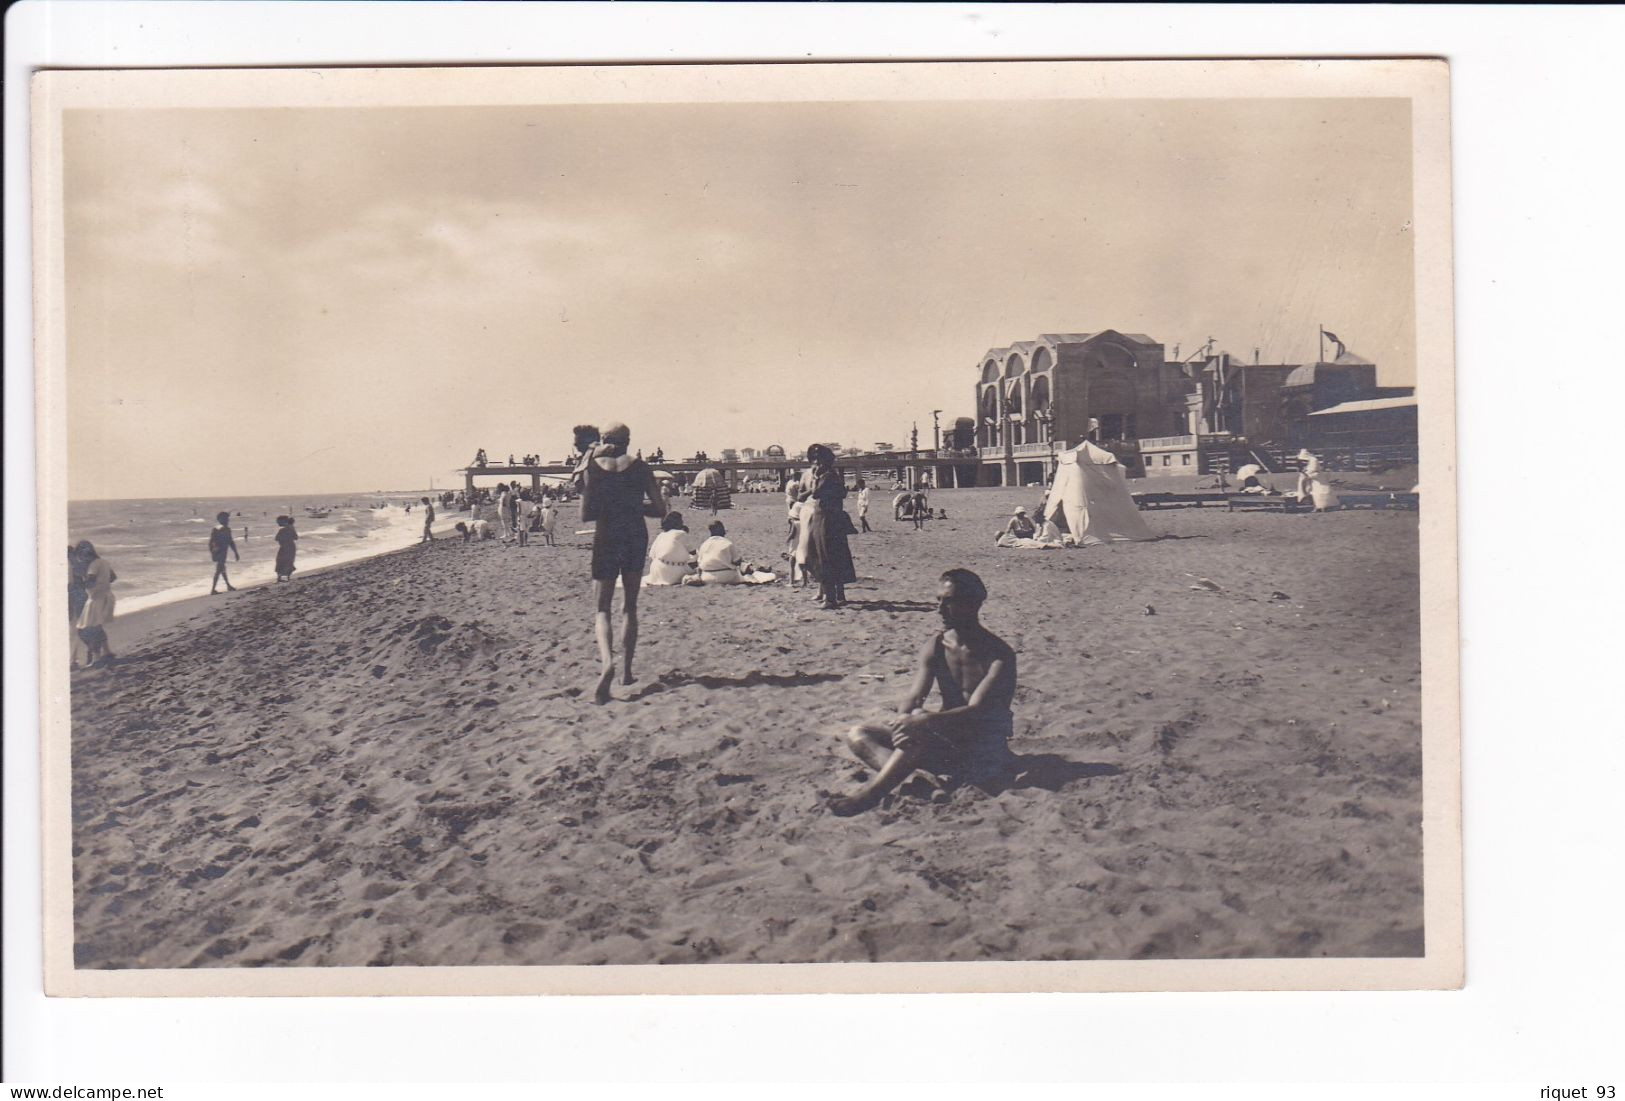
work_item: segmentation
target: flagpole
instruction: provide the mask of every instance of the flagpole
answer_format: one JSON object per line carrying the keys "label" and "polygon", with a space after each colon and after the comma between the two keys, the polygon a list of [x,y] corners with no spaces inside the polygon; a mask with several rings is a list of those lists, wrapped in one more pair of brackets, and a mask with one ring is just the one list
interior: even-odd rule
{"label": "flagpole", "polygon": [[1317,326],[1319,333],[1319,355],[1318,362],[1324,362],[1324,345],[1325,331],[1322,327]]}

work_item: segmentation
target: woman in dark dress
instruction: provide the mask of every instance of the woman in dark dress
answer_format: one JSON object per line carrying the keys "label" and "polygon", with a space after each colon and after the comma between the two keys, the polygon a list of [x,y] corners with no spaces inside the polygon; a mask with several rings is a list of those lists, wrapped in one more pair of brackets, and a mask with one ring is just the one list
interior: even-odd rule
{"label": "woman in dark dress", "polygon": [[631,431],[623,424],[610,424],[603,429],[602,440],[583,463],[582,520],[595,523],[591,569],[596,601],[595,631],[601,666],[594,699],[601,704],[609,701],[614,669],[613,636],[610,615],[617,578],[623,587],[623,643],[622,684],[634,683],[633,665],[638,633],[637,603],[648,544],[646,517],[662,518],[667,506],[650,466],[627,453]]}
{"label": "woman in dark dress", "polygon": [[278,547],[275,562],[276,581],[280,582],[290,581],[295,568],[296,544],[298,537],[292,516],[282,515],[275,518],[279,528],[275,537]]}
{"label": "woman in dark dress", "polygon": [[836,468],[834,452],[822,444],[813,444],[808,449],[808,457],[811,462],[811,496],[818,504],[812,515],[809,531],[808,570],[819,583],[818,601],[826,609],[833,610],[845,603],[845,585],[857,579],[847,537],[854,529],[842,503],[848,493],[843,474]]}

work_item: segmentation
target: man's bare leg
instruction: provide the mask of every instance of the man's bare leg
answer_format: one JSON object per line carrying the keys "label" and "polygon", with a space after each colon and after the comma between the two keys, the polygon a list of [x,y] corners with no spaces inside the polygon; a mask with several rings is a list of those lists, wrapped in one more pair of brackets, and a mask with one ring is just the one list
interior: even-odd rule
{"label": "man's bare leg", "polygon": [[872,807],[888,792],[909,777],[923,753],[923,749],[896,749],[891,746],[890,733],[885,727],[861,725],[846,733],[846,742],[859,758],[878,770],[876,774],[849,796],[832,798],[828,804],[830,811],[838,816],[852,816]]}
{"label": "man's bare leg", "polygon": [[596,703],[603,704],[610,701],[610,687],[614,672],[613,638],[610,611],[615,585],[614,579],[593,581],[597,605],[594,618],[595,632],[600,662],[600,675],[595,688],[594,698]]}
{"label": "man's bare leg", "polygon": [[845,732],[844,739],[848,747],[858,759],[878,772],[883,768],[893,752],[888,731],[885,727],[868,724],[862,724]]}
{"label": "man's bare leg", "polygon": [[639,624],[637,606],[641,583],[641,567],[621,573],[623,591],[623,659],[622,684],[629,685],[635,683],[636,678],[633,672],[633,665],[639,630]]}

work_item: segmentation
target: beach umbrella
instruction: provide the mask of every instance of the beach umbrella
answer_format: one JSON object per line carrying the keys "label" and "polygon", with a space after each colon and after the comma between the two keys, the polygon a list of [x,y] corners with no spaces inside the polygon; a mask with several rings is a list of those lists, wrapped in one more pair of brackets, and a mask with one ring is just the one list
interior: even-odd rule
{"label": "beach umbrella", "polygon": [[670,472],[663,470],[655,470],[652,475],[657,479],[668,480],[673,478],[673,476]]}
{"label": "beach umbrella", "polygon": [[727,484],[720,471],[715,468],[706,468],[697,475],[693,484],[693,499],[695,507],[710,508],[714,511],[731,508],[731,494]]}
{"label": "beach umbrella", "polygon": [[1256,475],[1260,473],[1262,469],[1260,465],[1256,464],[1246,464],[1239,468],[1235,473],[1235,477],[1239,479],[1245,479]]}

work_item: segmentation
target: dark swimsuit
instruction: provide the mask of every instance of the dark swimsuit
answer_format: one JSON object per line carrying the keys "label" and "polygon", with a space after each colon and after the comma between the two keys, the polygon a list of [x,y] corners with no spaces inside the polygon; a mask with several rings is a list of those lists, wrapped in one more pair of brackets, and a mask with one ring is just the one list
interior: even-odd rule
{"label": "dark swimsuit", "polygon": [[[1007,701],[1003,706],[984,711],[979,718],[962,720],[951,730],[955,736],[952,740],[935,734],[926,734],[925,739],[929,747],[917,766],[957,783],[983,785],[1008,776],[1014,759],[1008,744],[1013,732],[1013,714]],[[946,656],[943,652],[943,636],[940,631],[936,638],[937,685],[942,697],[942,710],[950,710],[965,706],[967,702],[958,684],[949,676]]]}
{"label": "dark swimsuit", "polygon": [[585,518],[595,520],[590,576],[595,580],[611,580],[629,571],[642,571],[648,548],[648,534],[642,506],[651,472],[643,460],[635,460],[623,471],[609,471],[590,461],[586,477],[593,515]]}

